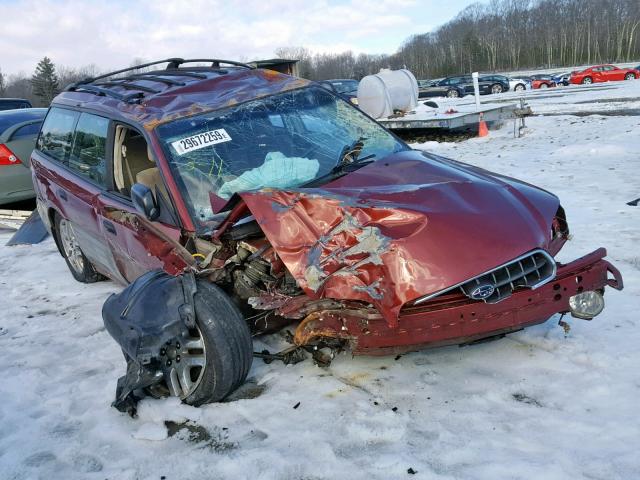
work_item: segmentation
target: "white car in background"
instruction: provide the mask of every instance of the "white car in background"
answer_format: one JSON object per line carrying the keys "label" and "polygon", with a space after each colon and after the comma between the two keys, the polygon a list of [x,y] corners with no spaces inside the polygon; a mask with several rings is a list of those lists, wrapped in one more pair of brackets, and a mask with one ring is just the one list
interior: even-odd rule
{"label": "white car in background", "polygon": [[520,78],[516,78],[508,77],[509,85],[509,91],[520,91],[531,90],[531,85],[530,81],[525,79]]}

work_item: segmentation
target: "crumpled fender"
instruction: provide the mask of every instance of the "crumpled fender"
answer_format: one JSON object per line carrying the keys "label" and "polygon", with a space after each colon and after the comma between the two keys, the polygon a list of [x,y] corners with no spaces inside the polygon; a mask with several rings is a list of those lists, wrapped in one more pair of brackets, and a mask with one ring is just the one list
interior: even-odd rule
{"label": "crumpled fender", "polygon": [[536,248],[547,248],[551,235],[551,224],[559,203],[555,196],[527,184],[515,182],[438,158],[425,159],[419,152],[406,152],[373,163],[320,188],[289,190],[264,189],[240,194],[273,247],[306,294],[315,299],[323,297],[345,300],[360,300],[372,304],[378,309],[390,326],[397,326],[400,309],[405,303],[464,281]]}

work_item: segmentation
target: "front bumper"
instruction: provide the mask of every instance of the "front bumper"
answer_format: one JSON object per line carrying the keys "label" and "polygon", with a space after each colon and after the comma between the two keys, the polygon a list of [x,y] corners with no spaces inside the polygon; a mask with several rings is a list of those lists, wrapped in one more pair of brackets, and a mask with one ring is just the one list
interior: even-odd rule
{"label": "front bumper", "polygon": [[606,250],[601,248],[566,265],[558,264],[557,273],[554,280],[534,290],[524,289],[515,292],[508,298],[496,304],[488,304],[481,301],[474,301],[459,293],[444,295],[423,304],[405,307],[400,313],[398,328],[392,328],[382,319],[349,316],[335,312],[328,315],[320,315],[302,322],[296,331],[295,339],[298,344],[309,343],[313,338],[330,336],[349,340],[354,354],[379,355],[417,350],[428,347],[467,343],[482,339],[515,331],[543,322],[556,313],[570,312],[569,298],[583,291],[602,290],[606,285],[621,291],[623,284],[621,273],[605,259]]}

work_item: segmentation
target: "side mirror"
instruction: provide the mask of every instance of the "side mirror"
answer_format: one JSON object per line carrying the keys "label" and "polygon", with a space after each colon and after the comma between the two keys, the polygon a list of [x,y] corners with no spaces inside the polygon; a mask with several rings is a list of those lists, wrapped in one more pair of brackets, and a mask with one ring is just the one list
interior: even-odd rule
{"label": "side mirror", "polygon": [[150,188],[145,185],[136,182],[131,188],[131,197],[133,204],[137,211],[145,216],[148,220],[153,221],[159,217],[160,211],[153,193]]}

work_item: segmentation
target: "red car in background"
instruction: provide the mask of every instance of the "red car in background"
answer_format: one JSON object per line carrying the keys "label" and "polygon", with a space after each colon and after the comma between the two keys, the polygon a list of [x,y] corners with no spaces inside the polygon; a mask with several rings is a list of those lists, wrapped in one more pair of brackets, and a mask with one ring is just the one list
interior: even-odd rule
{"label": "red car in background", "polygon": [[550,88],[558,86],[557,85],[556,81],[549,75],[530,75],[531,87],[533,89],[543,89]]}
{"label": "red car in background", "polygon": [[612,81],[632,80],[640,77],[640,72],[634,69],[625,69],[617,67],[613,65],[601,65],[597,66],[594,66],[581,71],[573,72],[570,78],[570,84],[588,84]]}

